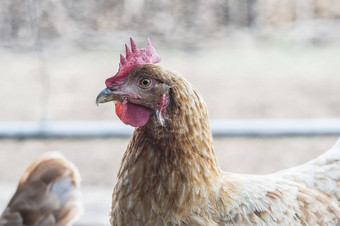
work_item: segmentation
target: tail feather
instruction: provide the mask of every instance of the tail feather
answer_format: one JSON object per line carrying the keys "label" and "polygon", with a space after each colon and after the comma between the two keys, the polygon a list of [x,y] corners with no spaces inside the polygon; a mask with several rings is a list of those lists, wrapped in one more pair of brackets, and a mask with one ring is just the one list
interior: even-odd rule
{"label": "tail feather", "polygon": [[286,170],[280,172],[285,178],[289,178],[295,181],[300,182],[312,188],[322,191],[328,195],[335,198],[340,202],[340,137],[334,146],[329,150],[323,154],[312,160],[302,165]]}
{"label": "tail feather", "polygon": [[0,218],[0,226],[42,225],[69,225],[78,217],[82,210],[79,191],[80,183],[80,177],[78,171],[74,165],[58,153],[53,152],[45,154],[32,163],[27,169],[20,180],[16,191]]}
{"label": "tail feather", "polygon": [[340,153],[340,136],[338,139],[331,149],[331,151],[335,151]]}

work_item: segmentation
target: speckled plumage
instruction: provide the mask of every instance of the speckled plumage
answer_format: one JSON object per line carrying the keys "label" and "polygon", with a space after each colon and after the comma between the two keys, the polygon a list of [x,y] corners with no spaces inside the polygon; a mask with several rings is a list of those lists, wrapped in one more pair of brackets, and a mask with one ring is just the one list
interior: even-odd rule
{"label": "speckled plumage", "polygon": [[122,161],[113,194],[111,221],[111,225],[253,225],[333,225],[340,224],[340,210],[339,205],[340,191],[339,187],[340,179],[340,142],[331,150],[314,160],[303,165],[269,175],[246,175],[223,172],[220,168],[216,160],[206,105],[194,87],[178,74],[156,65],[144,65],[136,68],[129,76],[133,77],[141,74],[146,75],[170,86],[170,103],[164,112],[164,123],[160,123],[158,115],[154,113],[147,124],[142,127],[136,128]]}

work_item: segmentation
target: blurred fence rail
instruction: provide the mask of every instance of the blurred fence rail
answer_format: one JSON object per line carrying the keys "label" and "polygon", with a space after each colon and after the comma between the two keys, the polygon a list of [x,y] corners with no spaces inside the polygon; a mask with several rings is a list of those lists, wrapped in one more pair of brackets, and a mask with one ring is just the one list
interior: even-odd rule
{"label": "blurred fence rail", "polygon": [[[211,127],[213,136],[217,137],[240,136],[261,136],[265,137],[282,136],[313,136],[340,135],[340,119],[273,119],[253,120],[250,119],[246,120],[211,120]],[[132,135],[134,129],[119,122],[107,121],[49,121],[41,123],[37,122],[29,122],[0,122],[0,138],[22,139],[29,138],[93,138],[128,137]]]}
{"label": "blurred fence rail", "polygon": [[[112,0],[88,1],[72,0],[68,1],[50,0],[10,0],[0,2],[0,38],[3,44],[22,42],[28,44],[32,38],[32,32],[39,32],[43,41],[52,42],[61,38],[74,41],[89,46],[94,44],[93,39],[99,39],[113,43],[114,38],[125,37],[129,35],[155,36],[159,39],[181,41],[207,37],[222,32],[226,35],[230,35],[235,28],[251,28],[252,33],[258,32],[268,34],[272,33],[269,28],[278,28],[299,29],[299,34],[311,36],[310,38],[330,38],[339,34],[340,6],[340,1],[336,0],[228,0],[221,1],[217,0],[207,1],[203,0],[187,1],[176,0],[172,1],[168,0],[153,1],[149,0]],[[36,27],[32,28],[31,19],[32,15],[36,15]]]}

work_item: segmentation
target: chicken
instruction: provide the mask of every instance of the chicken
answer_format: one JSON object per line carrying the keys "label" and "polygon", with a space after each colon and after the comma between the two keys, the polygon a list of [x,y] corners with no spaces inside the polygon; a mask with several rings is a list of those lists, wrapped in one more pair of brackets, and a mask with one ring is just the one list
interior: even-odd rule
{"label": "chicken", "polygon": [[126,57],[121,55],[118,73],[106,80],[106,88],[97,97],[97,104],[111,101],[115,103],[116,113],[123,123],[136,127],[121,163],[113,193],[111,216],[111,224],[115,226],[126,225],[286,225],[340,225],[340,212],[339,202],[340,194],[340,141],[329,151],[314,160],[300,166],[267,175],[243,175],[221,171],[215,156],[212,133],[209,124],[207,107],[197,90],[179,74],[156,64],[161,61],[149,40],[146,49],[139,49],[131,38],[131,49],[126,45]]}
{"label": "chicken", "polygon": [[70,225],[79,215],[82,211],[79,192],[80,178],[78,171],[72,163],[68,161],[60,154],[56,152],[51,152],[43,155],[32,163],[26,170],[19,182],[17,189],[15,193],[0,217],[0,226],[61,226]]}

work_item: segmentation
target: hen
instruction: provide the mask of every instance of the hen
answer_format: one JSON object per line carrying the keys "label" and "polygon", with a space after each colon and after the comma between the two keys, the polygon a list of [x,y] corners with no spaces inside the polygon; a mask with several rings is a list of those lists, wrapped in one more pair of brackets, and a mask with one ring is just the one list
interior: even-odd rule
{"label": "hen", "polygon": [[33,226],[61,226],[70,225],[78,216],[82,210],[79,193],[80,177],[78,171],[72,163],[68,161],[59,153],[53,152],[45,154],[36,160],[29,166],[20,180],[16,191],[9,203],[0,217],[0,226],[22,226],[26,225]]}
{"label": "hen", "polygon": [[339,204],[340,192],[340,141],[329,151],[312,161],[300,166],[268,175],[246,175],[223,172],[217,163],[214,151],[213,140],[209,124],[207,108],[202,98],[195,88],[180,75],[161,66],[154,65],[161,61],[149,40],[146,49],[139,49],[131,38],[131,49],[126,45],[126,57],[121,55],[119,72],[106,80],[106,88],[97,97],[97,103],[114,101],[117,115],[123,122],[136,128],[122,160],[113,194],[111,221],[111,225],[243,225],[340,225],[340,211]]}

